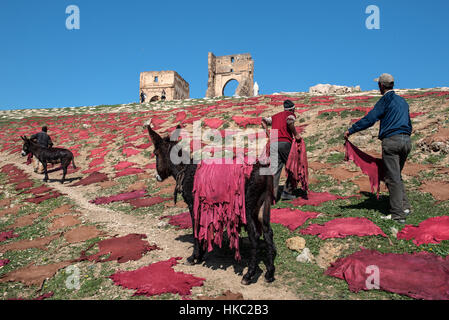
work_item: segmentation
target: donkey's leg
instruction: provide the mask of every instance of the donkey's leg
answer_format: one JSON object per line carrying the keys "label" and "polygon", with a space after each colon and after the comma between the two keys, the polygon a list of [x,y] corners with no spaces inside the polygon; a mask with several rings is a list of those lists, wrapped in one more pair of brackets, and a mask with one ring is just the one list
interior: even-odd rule
{"label": "donkey's leg", "polygon": [[44,161],[42,161],[42,164],[44,168],[44,177],[43,181],[46,182],[49,180],[47,168],[47,163],[44,159]]}
{"label": "donkey's leg", "polygon": [[248,236],[250,243],[251,247],[250,252],[250,257],[248,265],[248,269],[247,273],[243,277],[241,284],[247,285],[251,283],[254,279],[254,277],[258,269],[257,262],[257,254],[258,244],[260,236],[260,228],[258,228],[258,213],[263,201],[260,196],[260,188],[258,184],[254,184],[248,187],[245,197],[245,201],[247,224],[247,228]]}
{"label": "donkey's leg", "polygon": [[61,182],[62,185],[64,183],[67,172],[67,166],[69,165],[64,166],[62,167],[63,169],[63,174]]}
{"label": "donkey's leg", "polygon": [[271,282],[275,280],[274,276],[275,270],[274,261],[277,253],[273,238],[273,231],[271,227],[270,220],[270,204],[271,196],[265,195],[265,200],[262,208],[263,212],[262,219],[262,227],[264,238],[267,248],[267,264],[266,266],[267,270],[265,274],[265,282]]}
{"label": "donkey's leg", "polygon": [[254,219],[250,218],[249,221],[247,218],[247,228],[248,236],[250,243],[251,247],[250,252],[250,257],[248,265],[248,270],[246,274],[242,277],[241,283],[245,285],[249,285],[253,280],[257,270],[257,253],[258,243],[257,230]]}
{"label": "donkey's leg", "polygon": [[195,229],[195,223],[194,219],[193,206],[189,205],[189,209],[191,217],[192,225],[192,233],[194,246],[192,255],[191,256],[187,258],[187,264],[192,265],[197,264],[202,262],[204,253],[204,250],[198,238],[195,237],[196,230]]}
{"label": "donkey's leg", "polygon": [[70,164],[71,160],[72,159],[62,159],[61,162],[61,166],[63,170],[63,174],[61,182],[62,185],[65,181],[65,178],[67,173],[67,169]]}

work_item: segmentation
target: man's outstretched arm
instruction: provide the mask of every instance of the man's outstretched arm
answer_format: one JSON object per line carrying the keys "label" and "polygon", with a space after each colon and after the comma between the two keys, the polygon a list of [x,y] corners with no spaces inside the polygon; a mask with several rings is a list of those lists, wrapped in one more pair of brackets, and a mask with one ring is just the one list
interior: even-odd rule
{"label": "man's outstretched arm", "polygon": [[301,142],[301,137],[297,132],[294,124],[294,120],[288,119],[287,120],[287,125],[291,132],[292,132],[295,139],[298,143]]}
{"label": "man's outstretched arm", "polygon": [[385,105],[383,101],[379,100],[371,111],[364,117],[355,123],[345,132],[344,137],[346,139],[348,139],[350,135],[351,135],[357,132],[362,131],[374,125],[377,121],[381,119],[385,112]]}

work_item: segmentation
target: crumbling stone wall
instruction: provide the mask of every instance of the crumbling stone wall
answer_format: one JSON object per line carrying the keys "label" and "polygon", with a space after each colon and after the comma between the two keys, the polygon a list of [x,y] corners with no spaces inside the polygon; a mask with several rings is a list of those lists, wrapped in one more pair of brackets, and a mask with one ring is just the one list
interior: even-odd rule
{"label": "crumbling stone wall", "polygon": [[176,71],[150,71],[140,73],[140,86],[139,97],[142,90],[146,95],[146,102],[160,100],[164,90],[165,92],[166,101],[188,99],[189,97],[189,85]]}
{"label": "crumbling stone wall", "polygon": [[250,54],[241,54],[221,56],[216,57],[212,52],[208,52],[208,88],[206,93],[206,97],[211,98],[225,95],[224,94],[224,89],[227,83],[232,80],[238,81],[239,85],[236,90],[236,95],[241,96],[253,96],[254,94],[253,90],[254,84],[254,62]]}

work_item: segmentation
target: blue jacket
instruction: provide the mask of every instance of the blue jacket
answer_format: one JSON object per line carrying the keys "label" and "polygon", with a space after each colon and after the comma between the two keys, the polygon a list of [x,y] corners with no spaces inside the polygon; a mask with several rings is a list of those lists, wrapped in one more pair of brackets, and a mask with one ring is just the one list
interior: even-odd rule
{"label": "blue jacket", "polygon": [[355,123],[348,129],[350,134],[353,134],[359,131],[365,130],[373,125],[380,119],[380,126],[378,138],[381,140],[398,134],[404,134],[411,135],[412,131],[412,126],[409,113],[409,106],[405,99],[395,94],[395,91],[389,91],[378,101],[374,107],[366,116]]}

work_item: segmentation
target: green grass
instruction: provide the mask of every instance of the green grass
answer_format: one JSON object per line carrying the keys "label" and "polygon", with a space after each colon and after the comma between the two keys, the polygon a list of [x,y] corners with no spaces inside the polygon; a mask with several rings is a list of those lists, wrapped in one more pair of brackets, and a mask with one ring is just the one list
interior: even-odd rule
{"label": "green grass", "polygon": [[360,118],[364,116],[365,116],[365,112],[358,110],[345,110],[340,113],[340,116],[342,119],[350,117],[353,118]]}
{"label": "green grass", "polygon": [[[325,214],[320,217],[308,221],[297,230],[291,231],[279,224],[272,224],[278,255],[276,261],[276,266],[278,274],[299,296],[303,295],[310,299],[411,299],[407,297],[377,290],[367,291],[362,291],[356,294],[349,291],[345,281],[325,275],[324,270],[314,263],[298,263],[295,259],[299,253],[293,252],[286,247],[285,242],[288,238],[299,235],[306,240],[306,247],[310,249],[312,254],[316,257],[324,243],[329,241],[335,244],[345,244],[349,247],[341,252],[340,257],[346,256],[359,250],[360,246],[386,253],[390,252],[397,253],[410,253],[422,251],[429,251],[445,257],[449,252],[449,241],[443,241],[439,244],[426,245],[418,247],[412,241],[400,240],[393,237],[390,229],[394,227],[400,230],[404,227],[390,220],[381,219],[388,207],[388,197],[382,196],[378,201],[374,195],[364,196],[359,199],[355,198],[324,203],[318,207],[300,207],[304,211],[317,211]],[[343,239],[336,239],[320,240],[317,236],[305,235],[301,234],[297,231],[313,223],[324,223],[336,217],[367,217],[376,224],[389,236],[390,240],[381,236],[361,237],[350,237]],[[410,192],[409,196],[413,209],[413,213],[407,220],[407,224],[416,224],[432,216],[446,215],[449,206],[448,202],[435,205],[434,200],[430,195],[417,192]],[[290,206],[288,203],[282,202],[275,207],[283,207]]]}
{"label": "green grass", "polygon": [[443,153],[444,152],[441,152],[437,154],[431,154],[426,157],[425,162],[425,163],[432,164],[434,165],[439,163],[448,157],[448,155]]}
{"label": "green grass", "polygon": [[343,162],[345,157],[344,153],[339,152],[335,152],[335,153],[330,154],[327,159],[327,162],[330,163],[341,163]]}
{"label": "green grass", "polygon": [[338,116],[338,112],[326,112],[322,113],[317,117],[318,119],[327,120],[331,120]]}

